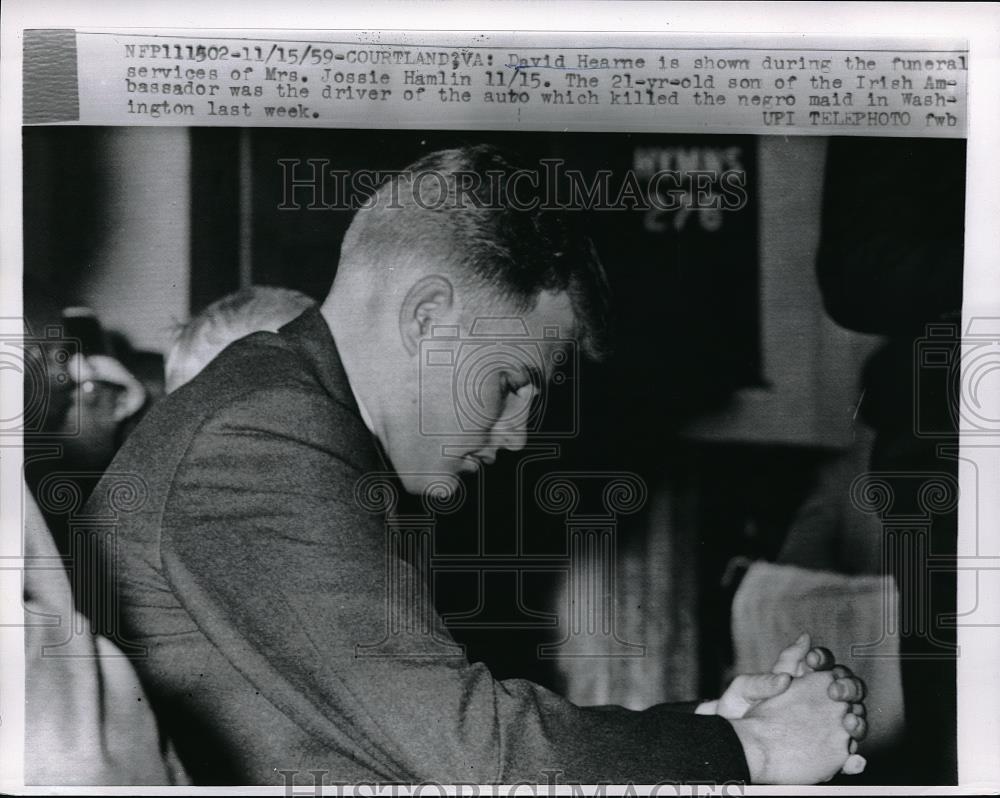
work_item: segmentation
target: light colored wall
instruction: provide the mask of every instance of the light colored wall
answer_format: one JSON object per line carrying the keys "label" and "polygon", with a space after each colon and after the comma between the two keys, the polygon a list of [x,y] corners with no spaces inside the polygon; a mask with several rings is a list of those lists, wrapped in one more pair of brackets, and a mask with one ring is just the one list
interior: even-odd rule
{"label": "light colored wall", "polygon": [[107,177],[106,207],[100,213],[105,222],[105,233],[81,284],[81,298],[91,306],[108,329],[122,331],[136,348],[165,352],[169,345],[174,325],[188,318],[190,258],[190,147],[188,131],[182,128],[134,128],[108,129],[99,167]]}
{"label": "light colored wall", "polygon": [[685,433],[690,437],[703,440],[843,447],[851,442],[851,422],[859,396],[858,382],[862,364],[879,339],[841,329],[824,312],[815,272],[815,258],[819,241],[826,138],[813,137],[763,137],[759,139],[760,230],[761,320],[763,373],[769,387],[742,390],[725,411],[697,420]]}

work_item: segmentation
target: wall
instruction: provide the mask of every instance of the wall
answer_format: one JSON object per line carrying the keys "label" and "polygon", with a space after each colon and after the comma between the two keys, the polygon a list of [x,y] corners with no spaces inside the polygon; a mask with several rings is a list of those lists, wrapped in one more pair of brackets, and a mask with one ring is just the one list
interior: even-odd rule
{"label": "wall", "polygon": [[80,297],[94,309],[107,328],[124,333],[136,348],[164,352],[169,346],[174,326],[188,318],[190,258],[190,202],[191,180],[189,132],[182,128],[108,128],[97,151],[98,168],[107,175],[101,218],[104,230],[80,279]]}
{"label": "wall", "polygon": [[763,371],[768,387],[742,390],[724,411],[702,418],[688,427],[686,435],[696,440],[821,446],[841,449],[852,441],[851,423],[859,397],[858,381],[861,365],[879,339],[842,329],[828,318],[823,308],[814,266],[819,237],[826,139],[817,137],[762,137],[759,142],[761,307]]}

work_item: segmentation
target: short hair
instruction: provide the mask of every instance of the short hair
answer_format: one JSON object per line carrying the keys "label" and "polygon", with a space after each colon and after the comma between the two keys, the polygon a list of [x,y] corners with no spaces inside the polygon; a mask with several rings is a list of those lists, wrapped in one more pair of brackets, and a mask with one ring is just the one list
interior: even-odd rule
{"label": "short hair", "polygon": [[[576,337],[582,353],[593,360],[603,360],[609,351],[611,317],[608,280],[592,243],[580,227],[582,214],[571,214],[561,209],[545,208],[544,195],[525,198],[523,190],[526,181],[516,179],[517,174],[526,172],[493,146],[483,145],[436,151],[420,159],[383,183],[352,220],[341,247],[340,269],[360,269],[383,276],[389,266],[424,258],[451,266],[457,280],[475,296],[511,301],[520,311],[531,309],[541,291],[566,292],[572,304]],[[535,185],[544,192],[538,181],[543,175],[535,171]]]}
{"label": "short hair", "polygon": [[212,360],[231,343],[256,331],[275,331],[317,303],[301,292],[284,288],[264,286],[249,286],[214,302],[180,328],[165,363],[165,386],[168,394],[192,379]]}

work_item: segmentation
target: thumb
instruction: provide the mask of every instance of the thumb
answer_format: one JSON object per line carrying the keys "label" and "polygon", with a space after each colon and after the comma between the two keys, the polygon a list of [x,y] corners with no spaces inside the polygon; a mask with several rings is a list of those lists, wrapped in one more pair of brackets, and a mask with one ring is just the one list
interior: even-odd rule
{"label": "thumb", "polygon": [[756,702],[774,697],[786,691],[793,679],[788,673],[773,673],[771,674],[762,674],[748,675],[740,677],[743,681],[739,686],[741,698],[749,702]]}
{"label": "thumb", "polygon": [[741,718],[759,702],[779,695],[787,689],[793,678],[787,674],[756,674],[737,676],[719,700],[715,713],[729,719]]}
{"label": "thumb", "polygon": [[777,674],[783,673],[793,676],[800,676],[805,674],[804,660],[811,646],[811,639],[809,633],[802,633],[797,640],[781,652],[772,669],[772,673]]}

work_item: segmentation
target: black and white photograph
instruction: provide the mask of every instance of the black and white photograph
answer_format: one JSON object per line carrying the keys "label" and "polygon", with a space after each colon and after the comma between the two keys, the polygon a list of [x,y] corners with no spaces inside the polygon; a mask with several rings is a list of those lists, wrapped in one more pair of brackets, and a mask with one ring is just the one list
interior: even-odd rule
{"label": "black and white photograph", "polygon": [[1000,309],[966,269],[972,197],[966,81],[975,79],[974,51],[949,32],[935,39],[752,39],[591,34],[586,47],[551,34],[448,34],[319,30],[170,30],[23,24],[23,101],[4,148],[20,150],[17,226],[18,271],[4,254],[5,283],[18,289],[20,312],[5,313],[4,375],[22,391],[17,413],[4,404],[3,440],[5,625],[24,657],[2,677],[24,717],[16,766],[3,757],[5,791],[151,786],[181,793],[256,786],[271,794],[491,794],[507,784],[533,795],[625,785],[636,794],[748,794],[761,785],[823,785],[833,792],[889,787],[900,793],[975,784],[995,792],[1000,754],[972,754],[968,696],[994,724],[996,690],[968,680],[969,634],[995,641],[997,560],[988,462],[998,422]]}

